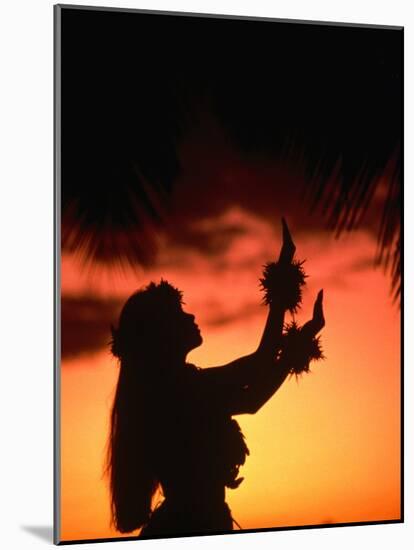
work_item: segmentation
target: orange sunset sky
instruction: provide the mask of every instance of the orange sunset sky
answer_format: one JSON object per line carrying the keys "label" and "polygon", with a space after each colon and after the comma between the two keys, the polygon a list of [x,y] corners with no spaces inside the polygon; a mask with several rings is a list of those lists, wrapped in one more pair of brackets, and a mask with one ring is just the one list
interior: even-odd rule
{"label": "orange sunset sky", "polygon": [[[290,378],[257,414],[237,416],[251,453],[241,471],[245,479],[237,490],[227,489],[227,499],[235,519],[245,529],[347,522],[400,519],[400,310],[390,301],[390,277],[372,266],[377,244],[371,230],[364,228],[344,235],[338,240],[322,228],[308,229],[285,211],[297,247],[296,258],[306,259],[305,268],[308,276],[302,307],[297,317],[300,323],[309,319],[318,289],[324,288],[326,325],[321,334],[326,360],[313,365],[312,372],[299,379]],[[185,310],[195,314],[204,339],[203,345],[191,353],[187,359],[201,367],[219,365],[253,351],[258,343],[266,316],[258,283],[263,264],[276,258],[281,244],[280,217],[273,222],[235,203],[214,216],[200,221],[197,230],[208,230],[211,223],[219,233],[228,234],[235,226],[244,230],[232,233],[231,244],[208,255],[194,249],[176,246],[161,240],[157,262],[150,268],[84,267],[76,256],[65,252],[62,256],[62,296],[75,300],[114,300],[113,324],[124,300],[140,286],[163,277],[184,291]],[[61,540],[70,540],[121,536],[109,527],[109,494],[106,480],[102,476],[110,407],[119,368],[105,344],[110,338],[109,329],[94,348],[63,355],[61,369]],[[84,317],[94,314],[85,308]]]}

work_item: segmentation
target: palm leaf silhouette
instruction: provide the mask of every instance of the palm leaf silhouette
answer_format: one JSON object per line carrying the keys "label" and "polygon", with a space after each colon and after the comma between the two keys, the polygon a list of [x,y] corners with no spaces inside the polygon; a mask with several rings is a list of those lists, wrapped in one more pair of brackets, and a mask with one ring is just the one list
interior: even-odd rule
{"label": "palm leaf silhouette", "polygon": [[376,163],[371,162],[371,166],[362,170],[357,174],[352,172],[346,177],[340,176],[332,177],[332,173],[325,169],[311,167],[309,171],[311,183],[308,188],[308,196],[311,211],[320,211],[326,219],[331,230],[339,237],[342,233],[356,229],[363,223],[364,217],[379,191],[385,195],[377,231],[377,252],[374,260],[377,265],[381,265],[391,273],[391,291],[394,301],[398,300],[401,290],[401,210],[402,200],[401,161],[398,146],[392,156],[390,151],[390,158],[387,165],[372,166]]}
{"label": "palm leaf silhouette", "polygon": [[[84,12],[68,9],[64,10],[62,42],[62,248],[77,253],[84,264],[96,261],[135,265],[152,263],[157,251],[159,233],[165,231],[177,177],[182,169],[179,148],[180,140],[189,128],[200,125],[200,112],[217,120],[232,143],[241,153],[276,160],[284,157],[303,165],[306,173],[306,201],[337,235],[360,227],[379,194],[383,193],[377,231],[378,249],[376,260],[390,271],[394,298],[400,293],[401,236],[400,219],[401,200],[402,56],[403,33],[397,28],[347,28],[333,25],[280,23],[96,11]],[[188,55],[189,43],[197,58]]]}

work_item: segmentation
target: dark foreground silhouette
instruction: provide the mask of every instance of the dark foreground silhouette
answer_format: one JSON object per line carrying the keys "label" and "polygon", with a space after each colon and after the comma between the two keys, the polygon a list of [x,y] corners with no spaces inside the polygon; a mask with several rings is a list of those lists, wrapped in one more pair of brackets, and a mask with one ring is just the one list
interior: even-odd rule
{"label": "dark foreground silhouette", "polygon": [[[284,317],[286,310],[295,311],[301,299],[300,286],[304,284],[300,263],[293,261],[295,249],[285,222],[283,228],[283,245],[278,262],[267,270],[274,277],[262,279],[269,311],[263,334],[256,351],[223,366],[201,369],[186,362],[186,355],[203,342],[194,316],[182,309],[182,293],[167,282],[153,283],[132,295],[123,307],[117,328],[113,328],[112,352],[120,361],[120,371],[112,410],[107,466],[110,483],[113,526],[123,534],[141,528],[141,537],[150,537],[227,532],[233,529],[233,519],[225,498],[225,488],[238,488],[243,479],[238,473],[249,452],[240,428],[232,415],[256,413],[278,389],[290,373],[298,373],[308,370],[310,359],[319,357],[309,350],[313,344],[318,349],[316,335],[324,325],[321,290],[315,303],[313,318],[299,330],[295,324],[294,340],[284,332]],[[161,489],[165,500],[153,510],[153,500],[157,489]]]}

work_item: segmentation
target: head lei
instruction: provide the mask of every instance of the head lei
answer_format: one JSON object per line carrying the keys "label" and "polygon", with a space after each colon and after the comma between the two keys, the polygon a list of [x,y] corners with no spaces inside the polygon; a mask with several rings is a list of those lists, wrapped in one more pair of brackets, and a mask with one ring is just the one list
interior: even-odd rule
{"label": "head lei", "polygon": [[162,320],[168,318],[170,312],[183,304],[183,293],[178,289],[162,278],[159,283],[152,282],[143,288],[138,290],[128,298],[122,309],[119,320],[118,328],[111,326],[112,338],[110,343],[111,353],[120,359],[130,347],[131,330],[135,334],[138,326],[144,332],[157,324]]}

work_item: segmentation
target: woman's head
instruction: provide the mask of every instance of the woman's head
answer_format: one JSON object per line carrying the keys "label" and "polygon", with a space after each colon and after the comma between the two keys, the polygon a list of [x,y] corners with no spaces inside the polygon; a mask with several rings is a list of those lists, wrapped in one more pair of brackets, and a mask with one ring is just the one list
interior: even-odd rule
{"label": "woman's head", "polygon": [[152,282],[143,289],[136,292],[130,296],[124,305],[119,318],[118,328],[112,328],[112,353],[120,359],[143,359],[147,361],[162,356],[164,360],[177,360],[184,359],[187,353],[202,343],[200,332],[194,320],[194,315],[184,312],[182,306],[182,292],[162,279],[159,285]]}

